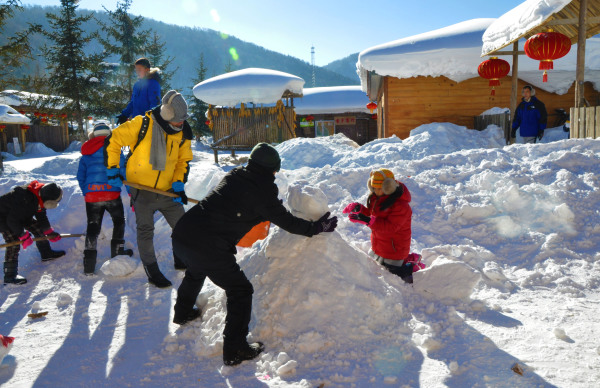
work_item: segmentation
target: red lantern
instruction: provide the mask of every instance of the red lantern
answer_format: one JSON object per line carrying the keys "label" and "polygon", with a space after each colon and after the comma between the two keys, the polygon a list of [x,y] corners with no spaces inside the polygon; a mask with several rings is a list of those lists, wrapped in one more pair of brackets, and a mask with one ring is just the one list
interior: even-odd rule
{"label": "red lantern", "polygon": [[25,115],[26,112],[22,110],[20,110],[19,113],[23,115]]}
{"label": "red lantern", "polygon": [[34,115],[36,118],[40,116],[40,113],[39,112],[35,112]]}
{"label": "red lantern", "polygon": [[65,113],[64,113],[60,115],[61,119],[66,119],[67,118],[67,114]]}
{"label": "red lantern", "polygon": [[495,95],[495,91],[494,87],[500,85],[499,79],[504,77],[508,74],[510,70],[510,66],[508,62],[504,60],[493,57],[481,63],[478,68],[478,72],[481,77],[489,80],[489,86],[492,87],[491,94],[493,96]]}
{"label": "red lantern", "polygon": [[311,121],[310,122],[314,121],[314,116],[310,115],[306,117],[307,121]]}
{"label": "red lantern", "polygon": [[370,113],[373,113],[374,110],[377,109],[377,104],[373,102],[369,102],[366,106],[370,111]]}
{"label": "red lantern", "polygon": [[205,125],[210,126],[210,120],[206,120],[205,123]]}
{"label": "red lantern", "polygon": [[93,121],[93,117],[92,116],[88,116],[87,118],[89,121]]}
{"label": "red lantern", "polygon": [[25,131],[29,129],[31,127],[28,125],[21,125],[21,129]]}
{"label": "red lantern", "polygon": [[543,77],[543,83],[548,81],[547,70],[553,69],[553,60],[554,60],[564,57],[570,51],[571,45],[571,40],[566,36],[560,33],[552,31],[539,33],[531,37],[525,42],[524,49],[525,52],[528,57],[540,61],[539,70],[544,70]]}
{"label": "red lantern", "polygon": [[377,120],[378,116],[377,114],[374,114],[370,117],[372,118],[370,119]]}
{"label": "red lantern", "polygon": [[6,127],[6,125],[0,125],[0,132],[3,132]]}
{"label": "red lantern", "polygon": [[42,113],[41,115],[42,117],[46,117],[49,115],[46,113]]}

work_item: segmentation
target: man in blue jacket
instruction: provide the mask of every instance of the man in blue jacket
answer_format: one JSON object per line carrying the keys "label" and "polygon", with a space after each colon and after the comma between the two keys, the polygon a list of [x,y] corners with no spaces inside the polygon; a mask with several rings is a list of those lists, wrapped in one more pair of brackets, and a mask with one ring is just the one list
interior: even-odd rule
{"label": "man in blue jacket", "polygon": [[135,63],[135,70],[139,79],[134,85],[130,101],[117,118],[117,125],[124,123],[129,119],[144,114],[161,103],[160,69],[156,68],[151,68],[150,61],[146,58],[140,58]]}
{"label": "man in blue jacket", "polygon": [[526,85],[523,89],[522,94],[523,98],[521,103],[517,107],[514,117],[512,127],[511,137],[515,139],[517,129],[520,128],[520,134],[525,143],[536,143],[537,139],[541,140],[547,125],[547,112],[544,104],[535,97],[535,90],[531,85]]}
{"label": "man in blue jacket", "polygon": [[[95,125],[93,130],[89,135],[90,140],[84,143],[81,150],[82,156],[80,160],[77,178],[86,203],[87,228],[83,263],[85,275],[93,275],[95,270],[97,255],[97,240],[101,230],[103,215],[106,210],[113,220],[113,230],[111,244],[111,257],[122,255],[132,256],[134,252],[130,249],[124,249],[124,240],[125,222],[123,204],[121,198],[121,187],[114,187],[108,184],[108,179],[104,162],[105,138],[112,133],[107,123],[100,122]],[[121,166],[124,166],[124,157],[121,153]],[[123,170],[122,175],[126,175]]]}

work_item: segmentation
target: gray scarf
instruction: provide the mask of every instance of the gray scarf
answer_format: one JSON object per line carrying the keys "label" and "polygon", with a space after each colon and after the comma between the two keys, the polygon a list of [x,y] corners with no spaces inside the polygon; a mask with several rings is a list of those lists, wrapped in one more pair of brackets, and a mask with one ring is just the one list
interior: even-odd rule
{"label": "gray scarf", "polygon": [[153,115],[152,136],[150,155],[149,161],[152,166],[152,169],[156,171],[164,171],[166,164],[166,134]]}

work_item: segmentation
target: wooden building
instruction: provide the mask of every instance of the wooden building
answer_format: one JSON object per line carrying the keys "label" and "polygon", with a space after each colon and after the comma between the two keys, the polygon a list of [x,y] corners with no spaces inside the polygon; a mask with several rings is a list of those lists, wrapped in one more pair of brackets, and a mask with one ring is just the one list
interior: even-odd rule
{"label": "wooden building", "polygon": [[302,89],[305,81],[301,78],[287,73],[267,69],[249,68],[228,73],[206,80],[196,85],[193,90],[195,97],[210,105],[207,114],[209,126],[213,133],[213,142],[211,146],[215,155],[215,162],[218,163],[218,151],[227,150],[233,153],[237,150],[250,150],[259,142],[278,143],[296,137],[295,124],[294,99],[302,96]]}
{"label": "wooden building", "polygon": [[329,136],[340,132],[361,145],[377,138],[377,121],[375,112],[371,112],[366,106],[370,101],[360,86],[339,86],[335,87],[305,88],[303,92],[304,96],[295,101],[296,117],[296,132],[298,136],[307,137]]}
{"label": "wooden building", "polygon": [[[511,75],[501,79],[501,86],[495,88],[495,96],[491,95],[487,80],[478,76],[477,67],[486,58],[481,58],[483,33],[495,19],[474,19],[434,31],[402,39],[367,49],[360,54],[358,65],[362,86],[371,100],[377,102],[378,118],[377,129],[379,137],[388,137],[394,134],[401,138],[408,138],[411,130],[421,125],[436,122],[448,122],[473,128],[473,117],[493,107],[509,107],[511,102]],[[527,84],[534,86],[538,98],[545,103],[550,116],[548,124],[552,124],[555,109],[568,110],[574,98],[576,50],[572,50],[565,58],[555,61],[555,70],[549,72],[549,82],[542,83],[542,72],[538,70],[538,62],[525,57],[521,59],[518,75],[518,91]],[[586,72],[585,95],[588,102],[600,101],[600,65],[592,64],[592,68]],[[589,39],[588,44],[588,55],[600,53],[600,39]]]}

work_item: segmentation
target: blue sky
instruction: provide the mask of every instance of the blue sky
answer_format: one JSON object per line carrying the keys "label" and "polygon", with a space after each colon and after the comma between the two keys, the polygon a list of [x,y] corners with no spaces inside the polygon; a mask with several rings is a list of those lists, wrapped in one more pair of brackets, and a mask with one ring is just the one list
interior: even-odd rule
{"label": "blue sky", "polygon": [[[498,17],[524,0],[395,0],[375,1],[337,0],[333,1],[317,0],[255,0],[251,1],[233,0],[133,0],[131,13],[151,18],[171,24],[215,29],[275,51],[310,61],[310,48],[313,43],[316,51],[316,64],[320,66],[375,45],[439,28],[469,19],[485,17]],[[80,7],[100,11],[103,5],[109,9],[115,9],[117,0],[80,0]],[[23,0],[23,4],[60,5],[59,0]]]}

